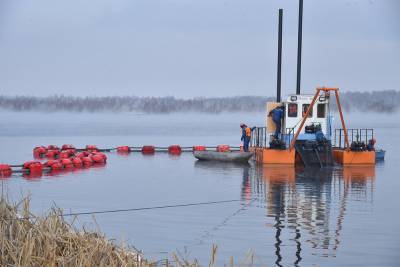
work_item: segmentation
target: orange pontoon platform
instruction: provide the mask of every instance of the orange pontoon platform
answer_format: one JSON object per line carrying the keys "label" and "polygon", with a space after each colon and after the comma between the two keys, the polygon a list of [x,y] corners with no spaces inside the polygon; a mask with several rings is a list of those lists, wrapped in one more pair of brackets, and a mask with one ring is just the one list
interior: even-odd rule
{"label": "orange pontoon platform", "polygon": [[374,165],[375,163],[375,151],[353,151],[342,149],[334,149],[333,151],[333,155],[335,162],[336,162],[343,165]]}
{"label": "orange pontoon platform", "polygon": [[275,164],[290,165],[294,165],[295,163],[295,151],[294,149],[290,150],[282,150],[266,148],[255,148],[254,150],[256,163],[257,162],[265,164]]}

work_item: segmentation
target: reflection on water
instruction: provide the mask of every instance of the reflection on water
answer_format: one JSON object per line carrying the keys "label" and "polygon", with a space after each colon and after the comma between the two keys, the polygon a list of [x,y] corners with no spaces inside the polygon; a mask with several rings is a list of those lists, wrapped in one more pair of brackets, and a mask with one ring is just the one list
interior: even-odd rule
{"label": "reflection on water", "polygon": [[272,218],[274,223],[267,226],[275,228],[275,245],[276,265],[281,266],[282,257],[281,252],[283,248],[281,237],[284,228],[288,228],[293,234],[290,239],[296,246],[294,266],[298,266],[302,259],[302,246],[307,245],[314,249],[313,253],[322,253],[318,256],[329,257],[335,257],[341,241],[341,233],[346,214],[346,206],[349,196],[354,197],[361,201],[372,201],[375,175],[375,166],[340,167],[328,169],[297,169],[289,167],[279,167],[256,166],[255,168],[243,167],[243,177],[242,198],[244,202],[257,196],[260,205],[264,205],[267,217]]}
{"label": "reflection on water", "polygon": [[[238,169],[242,170],[242,178],[241,197],[244,207],[250,204],[266,210],[266,227],[272,229],[274,233],[275,265],[280,266],[285,266],[288,259],[288,249],[292,253],[293,265],[298,267],[302,263],[304,247],[315,256],[322,257],[336,257],[341,243],[341,236],[346,216],[346,210],[348,202],[361,201],[368,204],[372,207],[373,201],[375,174],[375,166],[354,166],[319,169],[315,168],[298,168],[283,166],[264,166],[245,164],[205,162],[197,161],[194,167],[208,169],[217,172],[227,170]],[[287,245],[293,243],[294,251]]]}
{"label": "reflection on water", "polygon": [[208,169],[216,171],[226,170],[228,171],[234,169],[243,168],[244,172],[248,173],[251,166],[248,162],[224,162],[208,161],[204,161],[197,160],[194,164],[196,168],[204,169]]}

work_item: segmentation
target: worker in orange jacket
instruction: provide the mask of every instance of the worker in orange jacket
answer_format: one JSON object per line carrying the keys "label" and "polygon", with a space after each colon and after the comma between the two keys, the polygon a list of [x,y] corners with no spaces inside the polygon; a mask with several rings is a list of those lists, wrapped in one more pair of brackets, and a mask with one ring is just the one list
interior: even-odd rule
{"label": "worker in orange jacket", "polygon": [[240,125],[241,129],[242,127],[242,132],[241,141],[243,141],[243,148],[245,152],[247,152],[249,151],[249,147],[251,136],[252,129],[247,126],[246,124],[242,123]]}

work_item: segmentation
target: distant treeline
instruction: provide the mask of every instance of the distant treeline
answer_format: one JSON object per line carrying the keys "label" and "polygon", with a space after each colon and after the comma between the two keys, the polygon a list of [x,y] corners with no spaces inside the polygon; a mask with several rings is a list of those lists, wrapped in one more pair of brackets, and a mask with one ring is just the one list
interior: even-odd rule
{"label": "distant treeline", "polygon": [[[182,99],[171,97],[147,97],[125,96],[93,97],[76,97],[60,95],[45,97],[19,96],[0,96],[0,109],[15,111],[41,111],[48,112],[61,111],[84,112],[99,112],[104,111],[121,112],[128,111],[150,113],[196,112],[210,113],[231,112],[257,112],[265,110],[265,103],[268,101],[274,101],[274,97],[248,96],[244,96],[213,98],[204,98]],[[400,91],[389,90],[391,91],[359,92],[347,92],[341,94],[341,102],[344,110],[348,111],[375,112],[394,112],[399,109],[400,95]]]}

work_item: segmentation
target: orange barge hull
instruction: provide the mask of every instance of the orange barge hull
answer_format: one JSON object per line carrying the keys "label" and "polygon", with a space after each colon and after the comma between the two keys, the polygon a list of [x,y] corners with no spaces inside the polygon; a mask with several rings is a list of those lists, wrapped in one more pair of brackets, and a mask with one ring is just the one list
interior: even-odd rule
{"label": "orange barge hull", "polygon": [[344,165],[374,165],[375,163],[375,151],[349,151],[337,149],[334,149],[333,152],[334,160],[338,163]]}
{"label": "orange barge hull", "polygon": [[256,148],[254,149],[255,155],[255,160],[260,163],[267,164],[274,164],[291,165],[295,165],[295,151],[294,149],[290,150],[281,150],[265,148]]}

